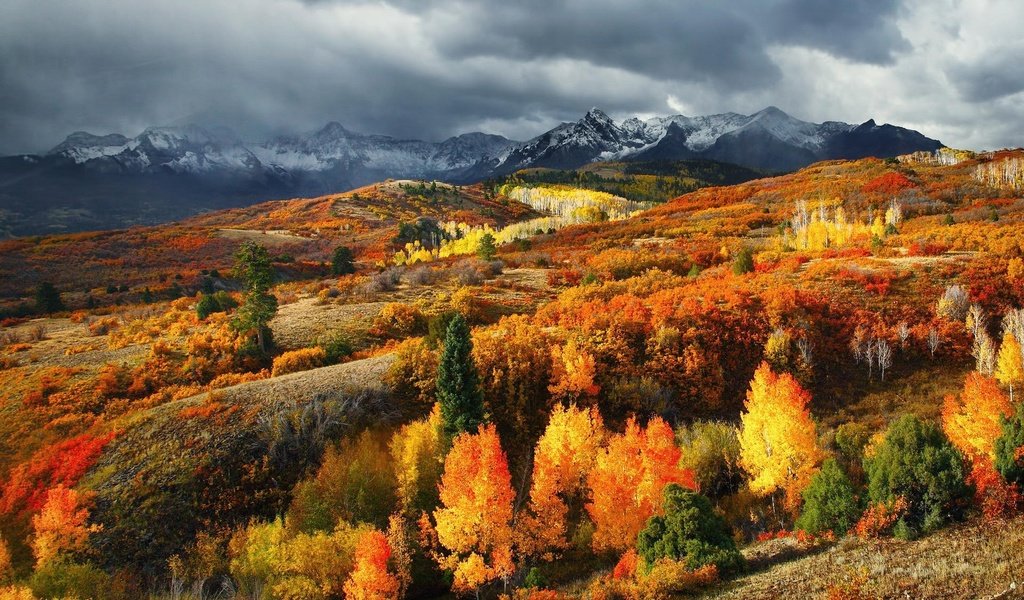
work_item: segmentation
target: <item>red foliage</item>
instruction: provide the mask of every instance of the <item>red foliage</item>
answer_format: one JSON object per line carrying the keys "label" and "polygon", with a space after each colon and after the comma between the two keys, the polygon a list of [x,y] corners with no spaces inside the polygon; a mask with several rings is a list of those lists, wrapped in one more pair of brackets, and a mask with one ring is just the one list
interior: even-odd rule
{"label": "red foliage", "polygon": [[886,194],[895,194],[903,190],[915,187],[917,186],[905,176],[896,172],[889,172],[866,183],[861,189],[866,193],[876,192]]}
{"label": "red foliage", "polygon": [[99,436],[84,434],[41,449],[28,461],[12,471],[7,482],[0,489],[0,514],[9,515],[20,512],[35,512],[42,508],[46,498],[47,490],[59,484],[72,488],[96,461],[105,446],[116,436],[114,432]]}
{"label": "red foliage", "polygon": [[612,577],[616,580],[633,577],[637,570],[639,559],[635,549],[630,548],[623,554],[613,570]]}

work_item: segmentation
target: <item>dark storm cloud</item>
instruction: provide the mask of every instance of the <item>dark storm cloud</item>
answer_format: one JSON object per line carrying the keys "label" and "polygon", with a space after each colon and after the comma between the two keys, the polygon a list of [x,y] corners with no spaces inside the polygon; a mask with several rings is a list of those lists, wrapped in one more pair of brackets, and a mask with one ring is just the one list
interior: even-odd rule
{"label": "dark storm cloud", "polygon": [[[334,119],[357,131],[435,139],[477,128],[524,139],[596,105],[619,117],[640,113],[751,111],[775,103],[803,118],[863,120],[871,115],[896,120],[918,115],[898,100],[903,92],[939,109],[911,122],[956,132],[967,129],[961,122],[945,121],[950,95],[967,104],[1000,97],[1000,108],[979,114],[1015,114],[1013,95],[1021,89],[1019,52],[1008,52],[1005,63],[976,48],[948,64],[962,65],[952,93],[946,74],[922,67],[921,55],[943,48],[945,38],[981,37],[966,24],[951,32],[945,22],[926,18],[937,11],[930,1],[707,0],[478,0],[363,2],[348,0],[75,0],[5,0],[0,6],[0,154],[45,150],[74,130],[134,135],[147,125],[224,124],[249,138],[314,129]],[[992,123],[971,126],[965,139],[977,143],[1003,143]],[[965,22],[972,8],[957,0],[936,0]]]}

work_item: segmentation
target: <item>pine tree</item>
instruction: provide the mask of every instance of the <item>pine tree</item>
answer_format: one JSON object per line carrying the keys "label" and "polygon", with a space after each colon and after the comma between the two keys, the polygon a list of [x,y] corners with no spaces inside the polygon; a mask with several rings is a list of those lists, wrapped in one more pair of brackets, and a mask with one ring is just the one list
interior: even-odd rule
{"label": "pine tree", "polygon": [[480,238],[477,250],[477,255],[483,260],[489,261],[493,259],[496,253],[495,239],[493,235],[489,233],[486,233]]}
{"label": "pine tree", "polygon": [[475,432],[477,428],[484,420],[484,404],[478,376],[472,357],[472,344],[469,327],[462,315],[458,314],[452,318],[447,328],[436,380],[437,399],[440,404],[444,432],[450,440],[462,432]]}
{"label": "pine tree", "polygon": [[356,271],[354,263],[354,255],[351,249],[346,246],[339,246],[334,251],[332,257],[332,273],[335,275],[343,275],[355,273]]}
{"label": "pine tree", "polygon": [[245,242],[235,255],[235,275],[242,280],[244,288],[243,302],[231,326],[240,333],[255,334],[259,350],[265,353],[269,345],[269,323],[277,311],[277,300],[269,291],[274,281],[274,273],[270,257],[265,247],[253,242]]}
{"label": "pine tree", "polygon": [[47,314],[61,311],[65,309],[60,292],[56,289],[52,283],[44,282],[37,289],[35,295],[35,304],[38,312]]}

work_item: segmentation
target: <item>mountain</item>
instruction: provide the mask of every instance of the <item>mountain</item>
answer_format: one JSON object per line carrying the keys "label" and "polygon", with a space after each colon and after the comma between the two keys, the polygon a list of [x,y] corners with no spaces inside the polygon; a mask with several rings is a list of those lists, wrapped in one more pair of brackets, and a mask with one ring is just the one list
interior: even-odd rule
{"label": "mountain", "polygon": [[772,106],[750,116],[733,113],[694,117],[678,115],[648,119],[629,118],[619,124],[595,107],[576,122],[564,123],[524,143],[493,135],[471,132],[436,143],[353,132],[335,121],[314,132],[249,143],[225,128],[205,129],[197,126],[148,128],[132,139],[120,134],[97,135],[77,131],[44,155],[23,155],[0,158],[0,237],[18,235],[114,228],[171,221],[209,210],[243,206],[269,199],[331,194],[389,178],[437,179],[458,183],[473,182],[531,167],[574,169],[596,161],[634,161],[713,160],[768,172],[794,170],[818,160],[837,158],[885,157],[942,147],[941,143],[911,130],[872,121],[857,125],[835,122],[816,124],[796,119]]}
{"label": "mountain", "polygon": [[533,139],[510,148],[506,154],[487,160],[477,166],[476,173],[481,175],[487,171],[503,174],[530,167],[577,168],[589,162],[612,160],[676,160],[704,158],[765,171],[791,171],[820,160],[841,158],[888,157],[920,150],[932,150],[942,147],[941,142],[928,138],[917,132],[891,125],[878,126],[871,120],[861,125],[832,122],[817,124],[798,120],[773,106],[751,115],[729,113],[696,117],[678,115],[641,120],[632,118],[617,124],[599,109],[593,109],[576,123],[565,123]]}

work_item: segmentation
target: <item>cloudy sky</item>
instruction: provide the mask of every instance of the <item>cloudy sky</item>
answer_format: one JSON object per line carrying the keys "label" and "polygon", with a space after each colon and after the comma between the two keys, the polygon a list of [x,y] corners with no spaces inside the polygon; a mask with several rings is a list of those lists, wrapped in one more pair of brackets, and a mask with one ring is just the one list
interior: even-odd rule
{"label": "cloudy sky", "polygon": [[803,120],[861,122],[869,118],[911,127],[954,147],[987,148],[1024,145],[1024,2],[1015,0],[396,0],[3,0],[0,4],[0,154],[44,151],[74,130],[134,135],[149,125],[225,125],[250,138],[315,129],[332,119],[358,131],[434,140],[477,129],[524,140],[597,105],[616,118],[671,114],[750,113],[772,104]]}

